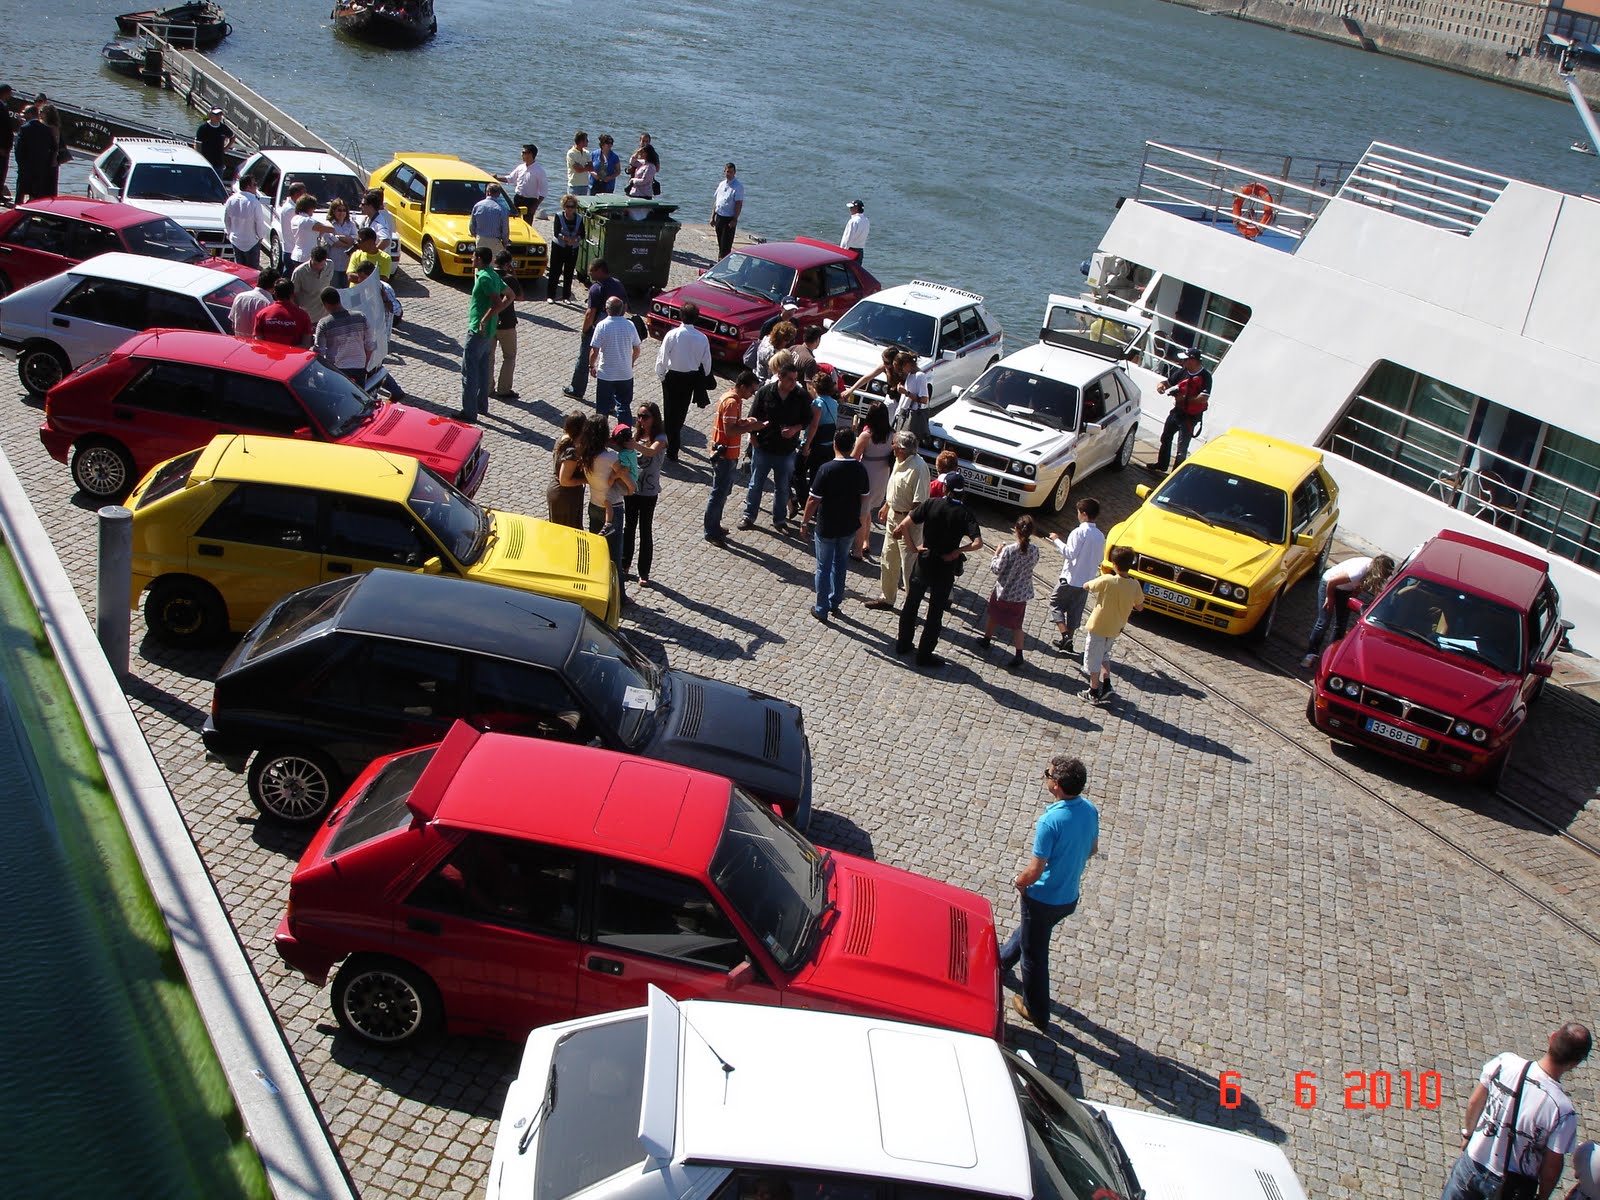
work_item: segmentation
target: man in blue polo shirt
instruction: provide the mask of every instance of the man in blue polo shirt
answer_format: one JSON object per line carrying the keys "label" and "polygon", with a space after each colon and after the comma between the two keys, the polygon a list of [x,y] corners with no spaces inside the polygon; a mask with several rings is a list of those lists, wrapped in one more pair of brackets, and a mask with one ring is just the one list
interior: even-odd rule
{"label": "man in blue polo shirt", "polygon": [[1089,858],[1098,852],[1099,818],[1097,809],[1082,793],[1087,781],[1086,767],[1078,758],[1054,756],[1045,772],[1046,787],[1053,800],[1036,823],[1031,860],[1012,882],[1020,893],[1021,922],[999,951],[1002,970],[1009,970],[1021,960],[1022,996],[1012,996],[1012,1009],[1038,1027],[1047,1029],[1049,1016],[1049,948],[1054,926],[1074,912],[1079,902],[1081,877]]}

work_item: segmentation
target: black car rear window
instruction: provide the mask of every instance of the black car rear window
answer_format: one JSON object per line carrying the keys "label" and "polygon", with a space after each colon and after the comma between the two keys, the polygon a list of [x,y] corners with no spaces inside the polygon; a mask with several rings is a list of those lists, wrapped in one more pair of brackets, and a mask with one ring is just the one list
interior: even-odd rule
{"label": "black car rear window", "polygon": [[421,774],[439,747],[433,746],[394,759],[373,779],[344,816],[337,831],[329,841],[325,853],[325,858],[333,858],[357,846],[405,827],[412,819],[407,802]]}
{"label": "black car rear window", "polygon": [[288,597],[271,613],[265,626],[239,659],[240,664],[255,660],[298,640],[311,636],[330,626],[342,609],[361,576],[352,576],[305,589]]}
{"label": "black car rear window", "polygon": [[173,459],[157,467],[153,473],[148,486],[139,499],[137,507],[142,508],[180,490],[186,485],[202,451],[195,450]]}

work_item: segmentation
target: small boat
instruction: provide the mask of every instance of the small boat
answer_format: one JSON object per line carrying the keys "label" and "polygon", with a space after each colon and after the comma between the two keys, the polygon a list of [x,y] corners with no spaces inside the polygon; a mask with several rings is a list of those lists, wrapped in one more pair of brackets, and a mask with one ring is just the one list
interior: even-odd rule
{"label": "small boat", "polygon": [[139,40],[119,40],[110,41],[102,48],[101,57],[106,66],[117,73],[154,85],[160,85],[162,70],[162,53],[158,46]]}
{"label": "small boat", "polygon": [[337,30],[353,37],[380,45],[413,46],[421,43],[437,31],[433,0],[337,0],[329,16]]}
{"label": "small boat", "polygon": [[1573,142],[1569,148],[1573,152],[1595,156],[1596,152],[1587,141],[1580,140]]}
{"label": "small boat", "polygon": [[119,31],[125,34],[134,34],[142,27],[183,48],[212,49],[231,32],[231,25],[226,19],[223,10],[212,0],[194,0],[186,3],[159,10],[143,10],[121,14],[116,19]]}

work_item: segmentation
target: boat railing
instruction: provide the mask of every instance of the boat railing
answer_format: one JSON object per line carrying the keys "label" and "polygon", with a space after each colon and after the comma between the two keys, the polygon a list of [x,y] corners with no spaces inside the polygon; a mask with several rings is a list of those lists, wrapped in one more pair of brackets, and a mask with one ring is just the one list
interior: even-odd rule
{"label": "boat railing", "polygon": [[[1382,473],[1441,502],[1541,547],[1559,557],[1592,567],[1600,557],[1600,494],[1580,487],[1406,411],[1359,395],[1324,447],[1357,464],[1371,465],[1374,459],[1382,460]],[[1431,434],[1432,446],[1397,431],[1396,421],[1408,434]],[[1340,431],[1346,427],[1362,432],[1368,441]],[[1507,475],[1522,477],[1521,487],[1508,482]]]}
{"label": "boat railing", "polygon": [[1449,231],[1470,234],[1512,180],[1507,177],[1393,145],[1374,142],[1345,179],[1338,192],[1339,198],[1371,206]]}
{"label": "boat railing", "polygon": [[1147,141],[1135,196],[1142,202],[1219,223],[1238,222],[1258,227],[1270,225],[1272,230],[1298,242],[1314,222],[1356,164],[1346,161],[1172,145]]}

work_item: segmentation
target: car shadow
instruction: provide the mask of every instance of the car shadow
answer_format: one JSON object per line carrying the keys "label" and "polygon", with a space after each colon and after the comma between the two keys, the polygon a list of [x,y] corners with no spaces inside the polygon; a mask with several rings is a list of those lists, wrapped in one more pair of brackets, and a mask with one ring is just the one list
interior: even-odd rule
{"label": "car shadow", "polygon": [[[739,616],[712,603],[691,598],[657,579],[648,590],[636,587],[629,591],[629,604],[625,610],[630,626],[628,637],[642,648],[653,647],[652,658],[666,662],[666,644],[683,645],[714,658],[752,658],[759,647],[766,644],[781,645],[786,639],[758,622]],[[745,640],[711,632],[704,621],[688,624],[649,604],[649,597],[658,595],[684,609],[743,635]]]}
{"label": "car shadow", "polygon": [[147,680],[131,674],[123,680],[123,691],[131,705],[140,705],[175,722],[192,732],[199,733],[206,716],[206,709]]}
{"label": "car shadow", "polygon": [[211,645],[192,648],[175,647],[158,639],[146,631],[135,644],[134,649],[138,657],[154,666],[191,678],[214,682],[221,667],[240,639],[240,635],[231,633]]}
{"label": "car shadow", "polygon": [[[297,826],[264,817],[255,812],[254,805],[246,792],[241,803],[250,806],[251,814],[235,817],[235,824],[249,827],[252,842],[264,851],[286,860],[292,865],[298,864],[318,829],[319,825]],[[240,776],[240,788],[244,788],[243,776]]]}
{"label": "car shadow", "polygon": [[805,836],[816,845],[866,859],[875,859],[875,852],[871,836],[868,831],[848,818],[840,814],[814,808],[811,822]]}
{"label": "car shadow", "polygon": [[394,1093],[427,1106],[492,1120],[500,1117],[506,1095],[516,1076],[524,1039],[506,1040],[441,1035],[416,1044],[393,1048],[376,1047],[342,1032],[333,1022],[318,1022],[316,1032],[330,1035],[329,1056],[347,1070],[364,1075]]}

